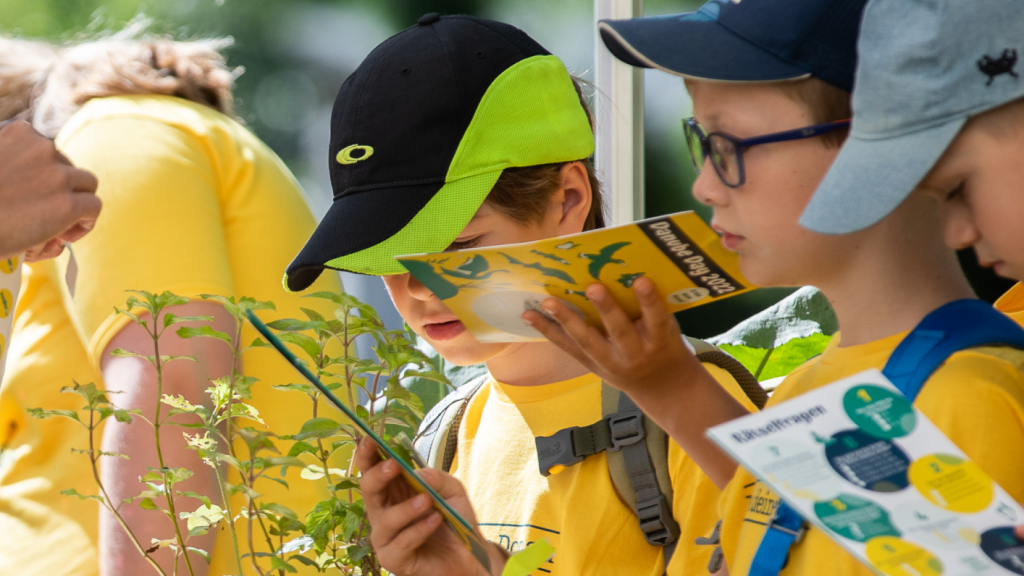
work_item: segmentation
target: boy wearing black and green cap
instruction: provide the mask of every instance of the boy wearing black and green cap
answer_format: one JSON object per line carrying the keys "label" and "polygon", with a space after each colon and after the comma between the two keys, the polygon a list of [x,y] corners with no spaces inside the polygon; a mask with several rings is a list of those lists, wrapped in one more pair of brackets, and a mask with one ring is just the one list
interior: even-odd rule
{"label": "boy wearing black and green cap", "polygon": [[[563,64],[524,33],[508,25],[474,18],[425,16],[414,26],[377,47],[341,89],[335,106],[330,153],[335,203],[312,238],[289,268],[285,282],[289,290],[303,290],[325,267],[381,275],[403,319],[448,361],[461,365],[486,363],[490,375],[465,400],[456,434],[458,447],[446,460],[453,475],[464,483],[484,536],[509,553],[545,537],[556,547],[556,557],[541,569],[542,573],[660,575],[674,547],[668,573],[688,574],[706,570],[712,549],[692,545],[695,538],[711,533],[716,522],[717,489],[676,444],[663,444],[664,476],[645,479],[656,497],[627,504],[616,494],[605,451],[545,477],[539,469],[535,438],[602,421],[602,381],[551,343],[479,343],[444,304],[393,260],[396,255],[519,242],[575,233],[602,225],[600,193],[589,158],[595,147],[587,110]],[[443,545],[427,508],[415,508],[416,499],[386,497],[393,478],[370,450],[360,450],[364,497],[374,530],[372,540],[388,570],[410,574],[451,573],[458,558],[429,547]],[[738,401],[751,406],[731,376],[712,365],[709,369]],[[397,526],[391,521],[402,509],[408,513]]]}

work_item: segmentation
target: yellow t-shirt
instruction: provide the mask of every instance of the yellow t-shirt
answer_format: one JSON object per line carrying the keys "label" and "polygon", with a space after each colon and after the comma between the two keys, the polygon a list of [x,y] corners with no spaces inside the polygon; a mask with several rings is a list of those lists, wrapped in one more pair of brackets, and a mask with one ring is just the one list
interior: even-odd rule
{"label": "yellow t-shirt", "polygon": [[[600,453],[547,478],[540,474],[535,443],[536,436],[548,436],[566,427],[591,425],[601,418],[601,379],[592,373],[571,380],[540,386],[514,387],[491,380],[469,401],[460,430],[457,456],[452,473],[465,484],[485,538],[515,552],[532,542],[546,537],[556,549],[555,557],[541,568],[536,574],[660,576],[663,572],[663,550],[646,542],[634,512],[618,497],[609,473],[606,454]],[[672,509],[682,533],[668,571],[670,575],[706,574],[713,546],[695,546],[694,538],[710,535],[719,518],[715,506],[720,491],[676,443],[670,441],[668,463],[674,491]],[[754,409],[733,379],[725,371],[713,366],[707,366],[714,376],[750,410]]]}
{"label": "yellow t-shirt", "polygon": [[20,256],[0,259],[0,383],[2,381],[14,318],[16,304],[20,290],[22,260]]}
{"label": "yellow t-shirt", "polygon": [[[5,443],[0,469],[0,574],[96,575],[97,503],[60,495],[59,491],[73,487],[83,494],[97,493],[86,457],[69,449],[88,447],[84,429],[66,418],[35,419],[27,416],[25,408],[81,409],[81,397],[58,392],[73,381],[102,384],[98,368],[101,353],[129,319],[114,314],[113,306],[124,307],[127,289],[166,290],[194,298],[203,293],[252,297],[277,303],[277,313],[260,313],[267,318],[302,317],[300,305],[331,316],[331,302],[286,293],[280,284],[284,269],[309,236],[316,224],[298,185],[279,158],[243,126],[212,109],[173,97],[130,96],[93,99],[71,118],[57,138],[58,145],[73,163],[98,175],[104,210],[93,232],[74,245],[78,271],[73,298],[66,284],[67,255],[57,262],[27,267],[6,378],[0,391],[0,435]],[[306,396],[271,389],[271,385],[293,382],[300,376],[273,351],[252,350],[243,357],[243,371],[262,380],[253,389],[253,403],[271,429],[280,434],[295,434],[312,413]],[[273,481],[256,486],[266,502],[279,502],[302,514],[329,495],[322,483],[300,479],[296,469],[289,469],[290,492]],[[209,574],[235,574],[230,532],[221,530]],[[336,275],[326,273],[313,289],[338,291],[341,287]],[[257,334],[247,325],[241,340],[251,342]],[[178,504],[189,509],[199,502],[183,498]],[[242,499],[233,499],[233,510],[239,510]],[[142,422],[131,425],[149,433]],[[299,565],[301,574],[316,571]]]}
{"label": "yellow t-shirt", "polygon": [[[974,348],[956,353],[929,379],[914,405],[1017,501],[1024,501],[1024,403],[1024,352],[1007,348]],[[765,524],[774,514],[779,498],[741,467],[723,492],[720,505],[723,519],[722,544],[731,576],[745,576],[765,532]],[[907,333],[902,333],[862,345],[840,348],[838,334],[820,356],[809,361],[791,373],[773,395],[768,404],[773,405],[870,368],[882,369],[893,351]],[[810,528],[803,541],[791,547],[789,561],[781,575],[870,576],[874,573],[851,556],[818,529]]]}
{"label": "yellow t-shirt", "polygon": [[997,300],[994,306],[1019,324],[1024,325],[1024,283],[1017,283]]}

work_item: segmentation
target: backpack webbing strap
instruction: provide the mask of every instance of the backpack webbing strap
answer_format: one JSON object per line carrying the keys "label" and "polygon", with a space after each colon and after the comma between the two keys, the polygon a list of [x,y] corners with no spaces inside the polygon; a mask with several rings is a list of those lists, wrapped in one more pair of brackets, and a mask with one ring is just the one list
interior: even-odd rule
{"label": "backpack webbing strap", "polygon": [[[621,447],[629,477],[636,495],[636,511],[642,532],[649,544],[665,547],[665,566],[670,560],[672,551],[680,533],[679,527],[673,517],[671,504],[662,492],[646,443],[631,443]],[[642,429],[643,415],[638,406],[625,394],[620,394],[617,418],[636,415],[636,421]],[[667,549],[671,544],[672,550]]]}
{"label": "backpack webbing strap", "polygon": [[[1024,332],[1019,325],[981,300],[965,299],[948,303],[927,315],[900,343],[890,356],[882,372],[910,402],[914,402],[925,382],[952,354],[968,348],[989,345],[1009,346],[1024,349]],[[801,517],[780,499],[775,516],[771,521],[751,564],[749,576],[776,576],[783,568],[791,546],[801,538],[805,530]]]}
{"label": "backpack webbing strap", "polygon": [[428,412],[421,422],[414,441],[414,446],[417,452],[428,465],[448,472],[457,453],[458,429],[470,400],[475,394],[488,380],[489,375],[485,374],[465,384],[446,396]]}

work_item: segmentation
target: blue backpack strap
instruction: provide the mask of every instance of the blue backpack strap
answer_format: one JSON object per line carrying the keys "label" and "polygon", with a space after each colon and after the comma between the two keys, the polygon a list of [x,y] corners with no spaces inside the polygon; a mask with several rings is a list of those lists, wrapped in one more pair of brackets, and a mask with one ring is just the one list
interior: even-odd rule
{"label": "blue backpack strap", "polygon": [[[882,372],[910,401],[914,401],[926,381],[951,355],[964,349],[987,345],[1003,345],[1024,349],[1024,329],[988,304],[979,300],[965,299],[951,302],[931,312],[904,338],[891,355]],[[771,521],[752,562],[748,576],[777,576],[785,564],[791,546],[800,540],[805,530],[801,516],[780,499],[775,516]]]}
{"label": "blue backpack strap", "polygon": [[1016,323],[983,301],[966,299],[951,302],[937,309],[924,318],[904,339],[894,351],[882,372],[910,401],[914,401],[926,381],[952,354],[968,348],[989,345],[1002,345],[1024,349],[1024,330]]}

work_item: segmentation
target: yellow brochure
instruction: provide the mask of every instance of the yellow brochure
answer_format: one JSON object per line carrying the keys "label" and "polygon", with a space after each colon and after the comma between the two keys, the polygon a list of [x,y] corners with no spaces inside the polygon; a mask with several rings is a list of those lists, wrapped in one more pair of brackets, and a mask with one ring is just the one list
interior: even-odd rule
{"label": "yellow brochure", "polygon": [[636,279],[646,276],[652,280],[671,311],[675,312],[755,289],[740,273],[737,256],[722,246],[717,235],[692,210],[620,226],[527,243],[397,257],[404,267],[444,302],[480,342],[544,341],[544,337],[520,319],[526,309],[540,310],[540,303],[548,297],[558,298],[593,325],[600,327],[599,315],[583,292],[593,282],[604,283],[632,318],[638,318],[641,310],[631,288]]}

